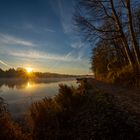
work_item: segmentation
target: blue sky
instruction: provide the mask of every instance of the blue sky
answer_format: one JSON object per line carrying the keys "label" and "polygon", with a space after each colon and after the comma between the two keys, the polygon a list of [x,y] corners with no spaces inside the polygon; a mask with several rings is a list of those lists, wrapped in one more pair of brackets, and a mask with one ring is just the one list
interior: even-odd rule
{"label": "blue sky", "polygon": [[33,71],[52,72],[72,74],[88,74],[90,71],[90,63],[91,47],[85,43],[81,42],[80,37],[77,36],[75,31],[73,30],[74,26],[72,22],[72,16],[74,9],[74,5],[76,0],[1,0],[0,3],[0,67],[3,69],[7,69],[11,67],[17,68],[18,67],[31,67],[35,70]]}

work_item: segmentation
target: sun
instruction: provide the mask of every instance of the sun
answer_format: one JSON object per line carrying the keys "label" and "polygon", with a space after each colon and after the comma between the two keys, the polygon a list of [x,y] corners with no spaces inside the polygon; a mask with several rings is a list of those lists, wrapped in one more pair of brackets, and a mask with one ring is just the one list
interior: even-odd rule
{"label": "sun", "polygon": [[27,67],[26,69],[27,73],[30,73],[34,70],[30,67]]}

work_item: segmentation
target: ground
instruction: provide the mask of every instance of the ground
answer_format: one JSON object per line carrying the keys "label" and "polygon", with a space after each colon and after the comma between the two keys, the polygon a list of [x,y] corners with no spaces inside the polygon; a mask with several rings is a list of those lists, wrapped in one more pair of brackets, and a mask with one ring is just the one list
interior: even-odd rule
{"label": "ground", "polygon": [[94,87],[95,87],[101,91],[102,92],[104,92],[110,94],[114,96],[117,102],[117,105],[123,110],[127,111],[136,116],[140,118],[140,87],[134,89],[132,88],[126,87],[128,88],[124,87],[123,87],[116,85],[111,84],[96,80],[97,79],[91,79],[91,78],[87,80],[89,85],[90,83],[94,89]]}

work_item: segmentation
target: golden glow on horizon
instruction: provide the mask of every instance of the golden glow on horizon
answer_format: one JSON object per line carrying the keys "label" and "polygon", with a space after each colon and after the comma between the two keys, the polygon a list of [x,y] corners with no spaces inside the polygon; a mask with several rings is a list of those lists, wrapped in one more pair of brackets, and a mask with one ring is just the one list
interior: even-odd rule
{"label": "golden glow on horizon", "polygon": [[27,73],[30,73],[34,70],[30,67],[27,67],[26,69]]}

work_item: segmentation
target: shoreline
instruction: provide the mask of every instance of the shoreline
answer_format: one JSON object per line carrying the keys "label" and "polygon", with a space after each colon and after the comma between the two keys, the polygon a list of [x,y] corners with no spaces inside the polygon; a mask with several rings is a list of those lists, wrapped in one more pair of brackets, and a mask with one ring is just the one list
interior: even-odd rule
{"label": "shoreline", "polygon": [[62,81],[76,80],[76,77],[53,77],[55,78],[51,77],[47,77],[49,78],[0,78],[0,83],[3,82],[25,82],[29,81],[36,82],[50,82],[57,81],[55,82],[59,81],[57,82]]}

